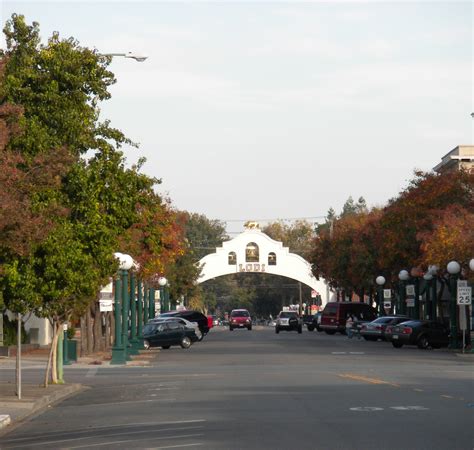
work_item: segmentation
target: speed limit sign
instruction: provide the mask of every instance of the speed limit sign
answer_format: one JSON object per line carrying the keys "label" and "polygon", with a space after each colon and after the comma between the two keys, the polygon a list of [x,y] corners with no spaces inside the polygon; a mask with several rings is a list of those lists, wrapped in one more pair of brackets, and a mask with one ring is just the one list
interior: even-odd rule
{"label": "speed limit sign", "polygon": [[457,296],[457,304],[460,305],[471,305],[472,292],[472,288],[470,287],[458,287]]}

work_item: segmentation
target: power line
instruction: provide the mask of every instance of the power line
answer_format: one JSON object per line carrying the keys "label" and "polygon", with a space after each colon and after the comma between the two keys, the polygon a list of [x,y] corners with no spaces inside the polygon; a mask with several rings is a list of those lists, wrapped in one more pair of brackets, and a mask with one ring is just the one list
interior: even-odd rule
{"label": "power line", "polygon": [[265,222],[280,221],[303,220],[321,219],[325,219],[326,215],[322,216],[316,216],[298,217],[276,218],[270,218],[240,219],[215,219],[224,222],[232,222],[237,223],[251,221],[260,221]]}

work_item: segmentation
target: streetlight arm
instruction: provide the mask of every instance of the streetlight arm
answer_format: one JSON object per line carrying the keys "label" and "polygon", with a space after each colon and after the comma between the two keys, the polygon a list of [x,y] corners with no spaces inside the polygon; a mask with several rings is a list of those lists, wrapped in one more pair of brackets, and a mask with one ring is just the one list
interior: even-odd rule
{"label": "streetlight arm", "polygon": [[117,56],[134,59],[135,60],[139,62],[141,62],[145,61],[148,57],[148,56],[131,52],[126,52],[128,53],[99,53],[99,55],[104,56],[108,56],[112,57]]}

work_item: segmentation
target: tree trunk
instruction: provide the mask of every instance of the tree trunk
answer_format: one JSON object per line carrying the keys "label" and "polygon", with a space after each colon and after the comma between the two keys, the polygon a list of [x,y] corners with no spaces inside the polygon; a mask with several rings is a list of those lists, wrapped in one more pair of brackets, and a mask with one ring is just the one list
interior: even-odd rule
{"label": "tree trunk", "polygon": [[110,337],[108,341],[109,342],[109,346],[111,347],[115,345],[115,341],[114,340],[115,338],[113,330],[115,329],[115,320],[114,313],[112,312],[108,312],[109,322],[109,328],[108,330],[110,334]]}
{"label": "tree trunk", "polygon": [[91,314],[91,305],[87,308],[86,313],[86,321],[87,343],[87,354],[92,354],[94,345],[93,326]]}
{"label": "tree trunk", "polygon": [[84,356],[87,352],[87,335],[86,318],[85,313],[80,319],[81,338],[80,347],[80,356]]}
{"label": "tree trunk", "polygon": [[50,351],[51,359],[51,380],[52,384],[58,384],[57,367],[57,349],[59,333],[59,328],[60,324],[57,320],[53,320],[53,336],[51,352]]}
{"label": "tree trunk", "polygon": [[94,352],[98,352],[103,351],[104,347],[103,348],[104,339],[103,341],[102,324],[102,319],[101,315],[99,302],[94,302],[91,306],[94,310],[94,322],[93,326],[94,340],[94,344],[93,348]]}

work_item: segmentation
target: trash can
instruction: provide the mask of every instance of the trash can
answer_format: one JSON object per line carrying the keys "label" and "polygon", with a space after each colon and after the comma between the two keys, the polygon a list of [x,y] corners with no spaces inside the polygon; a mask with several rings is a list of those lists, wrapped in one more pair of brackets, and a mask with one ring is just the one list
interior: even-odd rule
{"label": "trash can", "polygon": [[67,343],[67,354],[68,360],[73,362],[77,362],[77,341],[75,340],[68,340]]}

